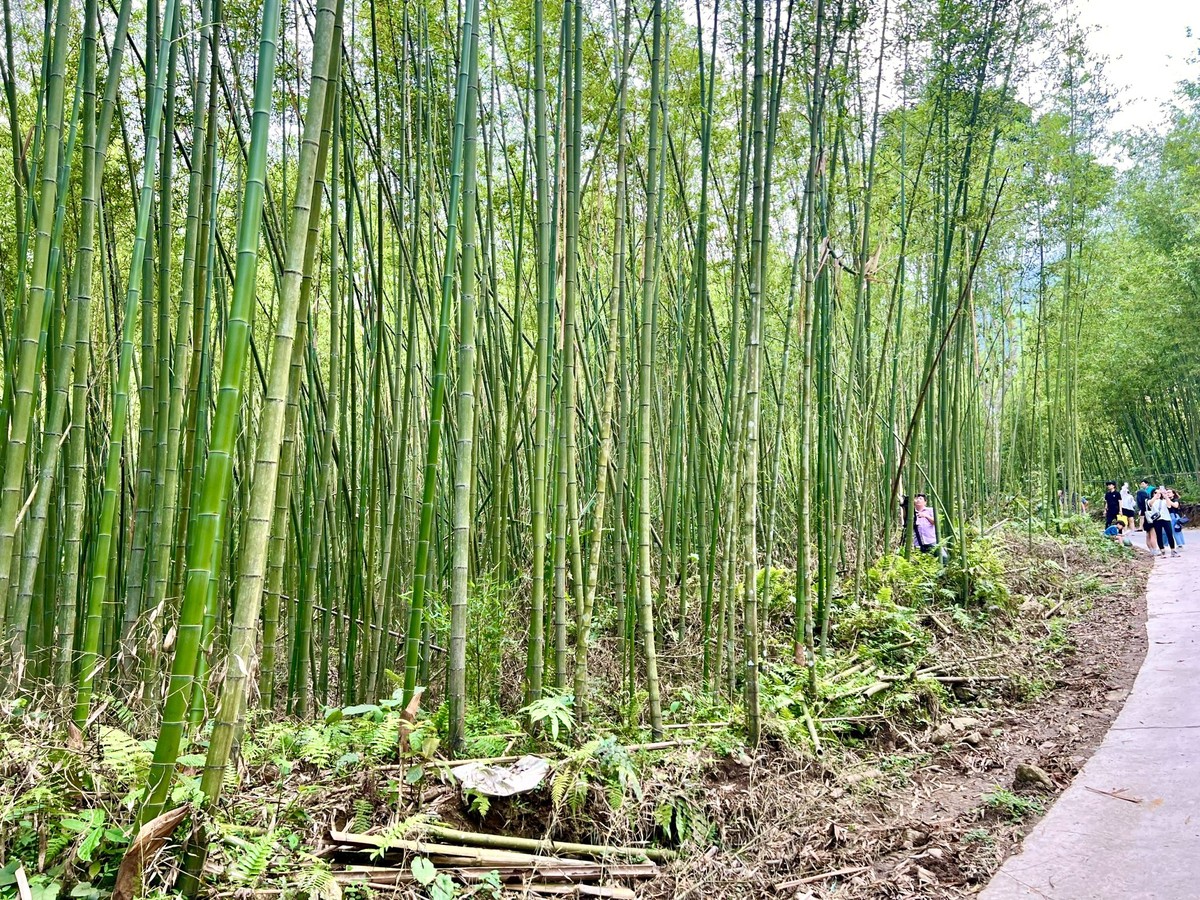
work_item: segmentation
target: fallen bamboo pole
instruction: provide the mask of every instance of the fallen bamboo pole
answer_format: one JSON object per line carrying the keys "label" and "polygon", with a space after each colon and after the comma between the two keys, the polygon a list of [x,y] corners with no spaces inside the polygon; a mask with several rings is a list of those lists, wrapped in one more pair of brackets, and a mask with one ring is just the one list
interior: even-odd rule
{"label": "fallen bamboo pole", "polygon": [[[451,866],[438,867],[454,877],[467,881],[474,881],[495,871],[503,880],[520,879],[531,877],[569,881],[582,880],[593,881],[605,878],[624,879],[642,879],[655,877],[661,869],[655,863],[629,864],[612,864],[575,861],[544,863],[541,857],[536,863],[528,865],[503,865],[491,867]],[[350,865],[345,870],[334,872],[335,877],[344,882],[404,881],[413,877],[407,869],[385,866],[368,866]]]}
{"label": "fallen bamboo pole", "polygon": [[365,835],[331,830],[329,836],[332,843],[349,845],[360,848],[367,847],[384,850],[397,850],[429,857],[440,857],[452,860],[460,860],[488,866],[508,865],[527,866],[542,863],[570,862],[547,856],[537,856],[492,845],[456,846],[431,843],[421,840],[386,839],[375,835]]}
{"label": "fallen bamboo pole", "polygon": [[538,853],[577,855],[602,858],[610,856],[631,857],[642,857],[658,862],[668,861],[676,857],[675,851],[650,848],[611,846],[514,837],[481,833],[467,832],[435,825],[423,825],[423,831],[442,840],[453,841],[475,846]]}

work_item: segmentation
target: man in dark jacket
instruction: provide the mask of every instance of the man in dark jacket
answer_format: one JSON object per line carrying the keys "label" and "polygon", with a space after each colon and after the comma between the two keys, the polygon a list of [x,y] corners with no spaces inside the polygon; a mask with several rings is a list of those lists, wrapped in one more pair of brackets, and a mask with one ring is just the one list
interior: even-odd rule
{"label": "man in dark jacket", "polygon": [[1105,505],[1105,527],[1106,529],[1114,524],[1120,512],[1120,493],[1115,482],[1111,481],[1106,483],[1106,490],[1104,495]]}

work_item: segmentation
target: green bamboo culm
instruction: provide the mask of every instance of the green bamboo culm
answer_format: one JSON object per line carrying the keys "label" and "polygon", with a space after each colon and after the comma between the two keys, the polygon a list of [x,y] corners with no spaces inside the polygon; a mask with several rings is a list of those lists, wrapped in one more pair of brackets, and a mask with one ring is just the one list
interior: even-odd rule
{"label": "green bamboo culm", "polygon": [[[144,823],[160,813],[168,795],[186,724],[209,585],[219,574],[218,538],[231,482],[257,279],[259,242],[261,233],[272,94],[278,45],[280,0],[265,0],[255,80],[253,114],[243,199],[237,234],[237,256],[232,298],[226,324],[225,347],[199,502],[188,538],[186,587],[179,614],[171,674],[148,784],[138,819]],[[169,0],[172,9],[177,0]]]}
{"label": "green bamboo culm", "polygon": [[54,13],[53,50],[46,79],[46,129],[38,194],[33,257],[20,334],[15,377],[10,394],[5,393],[9,412],[7,440],[3,456],[3,481],[0,485],[0,635],[7,634],[6,618],[3,614],[16,561],[14,542],[25,497],[24,478],[42,342],[42,324],[50,291],[50,265],[57,198],[68,45],[71,41],[71,16],[73,5],[69,0],[58,0]]}
{"label": "green bamboo culm", "polygon": [[[479,93],[477,65],[472,65],[464,137],[464,150],[462,254],[459,283],[460,291],[458,364],[457,435],[453,498],[450,638],[447,681],[449,713],[448,743],[452,749],[460,748],[466,732],[466,651],[472,512],[470,504],[476,397],[475,393],[476,275],[476,202],[477,112]],[[471,58],[476,59],[478,52],[478,25],[473,23]]]}
{"label": "green bamboo culm", "polygon": [[437,485],[437,474],[443,418],[452,313],[453,288],[459,221],[459,205],[462,189],[465,137],[469,87],[477,65],[477,58],[472,52],[479,0],[469,0],[463,20],[451,149],[451,163],[445,250],[443,257],[438,329],[429,406],[429,421],[416,549],[414,558],[408,627],[405,637],[403,699],[406,704],[416,690],[420,663],[424,621],[424,607]]}
{"label": "green bamboo culm", "polygon": [[646,224],[643,251],[638,389],[637,537],[638,543],[638,615],[645,659],[651,731],[656,740],[662,733],[662,716],[655,641],[651,551],[651,419],[654,329],[660,231],[658,212],[659,117],[662,100],[661,69],[663,17],[662,0],[654,0],[652,18],[651,80],[646,173]]}
{"label": "green bamboo culm", "polygon": [[[85,626],[80,657],[74,719],[76,726],[82,728],[89,717],[95,678],[98,673],[103,605],[108,592],[109,569],[117,504],[121,478],[120,465],[129,401],[129,390],[133,357],[133,330],[142,288],[143,267],[153,201],[160,129],[168,68],[164,66],[157,71],[148,109],[145,158],[125,300],[117,378],[113,391],[111,428],[105,465],[101,508],[99,514],[89,587],[87,593]],[[170,25],[163,30],[159,49],[161,57],[169,54],[171,41],[179,29],[178,0],[167,0],[165,18]]]}
{"label": "green bamboo culm", "polygon": [[83,160],[80,214],[76,260],[79,322],[74,350],[74,378],[66,462],[64,564],[57,621],[55,685],[65,689],[71,681],[76,629],[76,597],[81,569],[85,520],[88,366],[91,343],[91,308],[95,251],[95,232],[99,202],[99,174],[103,169],[116,99],[132,4],[131,0],[122,0],[107,66],[109,74],[98,114],[96,110],[95,51],[98,11],[97,0],[90,0],[85,6],[85,24],[82,48],[84,61]]}
{"label": "green bamboo culm", "polygon": [[235,611],[230,633],[224,680],[200,787],[211,804],[218,798],[244,705],[253,664],[278,479],[279,464],[295,340],[302,298],[302,283],[314,265],[321,210],[321,185],[317,178],[327,161],[335,84],[337,79],[344,0],[323,0],[318,7],[314,35],[313,68],[293,204],[268,381],[259,420],[257,453],[251,478],[250,515],[246,523],[238,569]]}

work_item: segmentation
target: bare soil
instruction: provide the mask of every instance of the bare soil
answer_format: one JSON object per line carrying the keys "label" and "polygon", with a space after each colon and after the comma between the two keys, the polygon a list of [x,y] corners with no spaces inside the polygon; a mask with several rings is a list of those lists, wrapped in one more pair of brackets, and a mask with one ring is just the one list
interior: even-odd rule
{"label": "bare soil", "polygon": [[[638,895],[659,898],[873,898],[958,898],[976,895],[1095,750],[1124,702],[1146,651],[1144,589],[1151,562],[1143,556],[1115,562],[1065,550],[1061,569],[1076,578],[1099,577],[1104,586],[1078,605],[1067,599],[1056,609],[1027,599],[1008,634],[997,634],[993,646],[1005,649],[994,670],[1023,679],[1024,697],[1012,697],[1012,686],[964,692],[964,705],[942,713],[942,731],[954,730],[948,741],[934,728],[910,734],[888,723],[857,748],[838,747],[818,757],[771,749],[743,762],[694,763],[719,837],[709,850],[680,860]],[[1054,789],[1014,785],[1014,772],[1021,763],[1036,765],[1049,776]],[[1048,542],[1041,556],[1054,552]]]}

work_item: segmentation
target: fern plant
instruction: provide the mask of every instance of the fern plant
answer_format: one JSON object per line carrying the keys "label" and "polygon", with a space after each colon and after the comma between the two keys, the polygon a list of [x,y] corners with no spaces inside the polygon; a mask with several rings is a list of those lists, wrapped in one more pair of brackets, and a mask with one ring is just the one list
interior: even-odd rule
{"label": "fern plant", "polygon": [[309,900],[342,900],[341,890],[328,863],[324,859],[305,853],[300,858],[301,869],[292,883],[298,895]]}
{"label": "fern plant", "polygon": [[257,886],[268,867],[277,849],[276,831],[270,828],[267,832],[252,840],[237,839],[231,836],[226,838],[227,852],[231,880],[250,887]]}
{"label": "fern plant", "polygon": [[569,755],[558,765],[551,783],[552,802],[557,811],[565,807],[574,815],[581,814],[591,783],[603,784],[606,800],[611,810],[619,810],[629,794],[641,801],[642,789],[636,766],[628,751],[611,736],[590,741]]}

